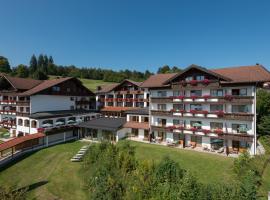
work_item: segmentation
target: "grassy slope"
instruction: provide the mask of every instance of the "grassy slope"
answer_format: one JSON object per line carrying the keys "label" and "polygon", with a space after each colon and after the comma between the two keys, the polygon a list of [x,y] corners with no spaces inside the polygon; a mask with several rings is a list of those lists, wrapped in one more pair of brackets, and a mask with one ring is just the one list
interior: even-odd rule
{"label": "grassy slope", "polygon": [[[85,79],[84,79],[78,79],[81,80],[84,85],[85,86],[91,90],[94,91],[96,90],[97,86],[102,85],[112,84],[110,83],[112,82],[105,82],[102,80]],[[53,79],[57,77],[58,76],[54,76],[50,75],[49,78],[49,79]]]}
{"label": "grassy slope", "polygon": [[165,156],[169,156],[173,159],[179,163],[182,168],[187,169],[197,176],[200,181],[204,183],[214,183],[218,182],[221,183],[225,181],[229,181],[233,180],[232,173],[233,159],[221,156],[204,153],[197,152],[189,150],[186,150],[171,148],[164,146],[152,145],[143,143],[135,142],[131,143],[137,147],[136,156],[140,159],[150,159],[158,161]]}
{"label": "grassy slope", "polygon": [[[58,198],[67,200],[72,199],[86,199],[86,193],[82,190],[81,163],[71,163],[69,160],[83,144],[78,141],[76,142],[59,145],[45,149],[35,153],[10,167],[1,172],[0,173],[0,184],[6,184],[11,185],[18,184],[18,187],[22,187],[42,181],[48,181],[48,183],[35,189],[30,192],[29,196],[33,198],[42,199],[54,199]],[[170,148],[163,146],[153,145],[134,142],[131,143],[137,147],[137,152],[136,154],[139,159],[152,159],[158,162],[163,156],[168,155],[173,159],[180,163],[183,168],[188,169],[192,172],[197,175],[200,181],[211,183],[227,181],[232,181],[232,171],[231,171],[233,159],[229,158],[191,151]]]}
{"label": "grassy slope", "polygon": [[80,142],[74,142],[70,143],[59,145],[45,149],[35,153],[10,167],[1,172],[0,173],[0,184],[5,184],[12,185],[16,184],[19,187],[29,186],[29,185],[43,181],[48,181],[48,183],[37,188],[33,190],[29,193],[29,197],[33,198],[35,197],[38,199],[55,199],[59,198],[64,199],[85,199],[85,193],[81,188],[80,167],[80,163],[73,163],[68,160],[80,149],[83,144]]}

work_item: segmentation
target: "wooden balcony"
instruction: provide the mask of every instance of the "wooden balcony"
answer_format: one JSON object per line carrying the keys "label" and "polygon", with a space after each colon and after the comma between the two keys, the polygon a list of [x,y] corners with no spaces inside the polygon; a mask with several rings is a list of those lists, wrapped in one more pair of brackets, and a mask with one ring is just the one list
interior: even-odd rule
{"label": "wooden balcony", "polygon": [[[151,115],[158,116],[172,117],[189,118],[203,118],[216,119],[233,120],[248,121],[252,121],[254,116],[254,114],[248,113],[224,113],[220,114],[217,112],[199,111],[196,112],[192,111],[176,111],[170,110],[172,111],[162,110],[151,110]],[[178,113],[178,115],[175,114]]]}
{"label": "wooden balcony", "polygon": [[172,103],[173,102],[172,98],[168,97],[151,97],[151,103]]}
{"label": "wooden balcony", "polygon": [[17,116],[24,117],[29,117],[30,113],[28,112],[17,112]]}
{"label": "wooden balcony", "polygon": [[125,90],[121,91],[117,91],[114,93],[119,94],[144,94],[144,91],[138,90],[133,90],[127,91],[129,90]]}
{"label": "wooden balcony", "polygon": [[18,106],[30,106],[30,101],[17,101],[16,104]]}
{"label": "wooden balcony", "polygon": [[174,90],[193,89],[202,89],[207,88],[214,89],[218,89],[220,85],[219,82],[214,80],[215,81],[209,80],[209,82],[207,83],[202,81],[196,82],[198,83],[190,81],[189,82],[183,81],[185,82],[176,82],[172,84],[172,89]]}

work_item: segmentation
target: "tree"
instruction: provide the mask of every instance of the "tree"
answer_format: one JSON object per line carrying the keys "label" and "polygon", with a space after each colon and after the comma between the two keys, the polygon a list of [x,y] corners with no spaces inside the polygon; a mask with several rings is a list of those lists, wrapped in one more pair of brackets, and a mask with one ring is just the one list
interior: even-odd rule
{"label": "tree", "polygon": [[159,74],[170,73],[170,69],[171,70],[169,66],[168,65],[164,65],[164,66],[159,68],[157,72]]}
{"label": "tree", "polygon": [[42,70],[38,69],[38,70],[34,72],[32,78],[38,80],[47,80],[48,78],[48,77]]}
{"label": "tree", "polygon": [[2,56],[0,56],[0,72],[9,73],[11,72],[11,70],[9,62],[7,58]]}
{"label": "tree", "polygon": [[38,67],[39,69],[43,67],[44,63],[44,58],[43,54],[40,54],[38,58]]}
{"label": "tree", "polygon": [[260,134],[261,135],[270,135],[270,117],[268,114],[267,116],[263,116],[258,124],[258,131]]}
{"label": "tree", "polygon": [[35,55],[33,54],[30,60],[29,72],[32,74],[37,70],[37,64],[38,66],[37,62],[37,59]]}
{"label": "tree", "polygon": [[50,64],[54,64],[54,61],[52,56],[49,56],[48,64],[49,63]]}
{"label": "tree", "polygon": [[258,116],[257,121],[259,122],[261,120],[262,116],[267,115],[269,115],[270,113],[270,100],[269,102],[270,97],[270,93],[267,91],[263,89],[259,89],[257,92],[257,112]]}
{"label": "tree", "polygon": [[22,64],[21,64],[17,66],[16,71],[17,76],[23,78],[27,78],[29,75],[29,71],[27,66]]}

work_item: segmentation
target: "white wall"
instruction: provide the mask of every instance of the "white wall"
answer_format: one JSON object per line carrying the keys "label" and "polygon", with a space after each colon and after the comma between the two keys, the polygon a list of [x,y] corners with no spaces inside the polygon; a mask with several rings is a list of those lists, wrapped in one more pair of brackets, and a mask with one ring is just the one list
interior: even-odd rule
{"label": "white wall", "polygon": [[116,140],[117,142],[121,139],[127,136],[128,130],[129,132],[128,128],[123,128],[119,130],[118,129],[116,136]]}
{"label": "white wall", "polygon": [[30,97],[30,113],[40,112],[45,111],[67,110],[71,110],[71,106],[74,106],[75,108],[75,100],[73,101],[72,102],[70,96],[66,96],[50,95],[34,95]]}

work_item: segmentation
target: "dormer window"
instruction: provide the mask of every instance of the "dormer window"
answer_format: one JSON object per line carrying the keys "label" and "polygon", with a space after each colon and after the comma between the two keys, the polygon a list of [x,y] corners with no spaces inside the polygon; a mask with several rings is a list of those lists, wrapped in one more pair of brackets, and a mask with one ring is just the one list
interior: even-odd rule
{"label": "dormer window", "polygon": [[58,86],[54,86],[53,88],[52,86],[52,91],[57,92],[61,91],[60,90],[60,87]]}
{"label": "dormer window", "polygon": [[194,79],[193,78],[192,76],[189,76],[185,78],[186,81],[190,81]]}
{"label": "dormer window", "polygon": [[204,78],[206,77],[202,75],[198,75],[197,77],[196,75],[196,80],[199,81],[206,79]]}

